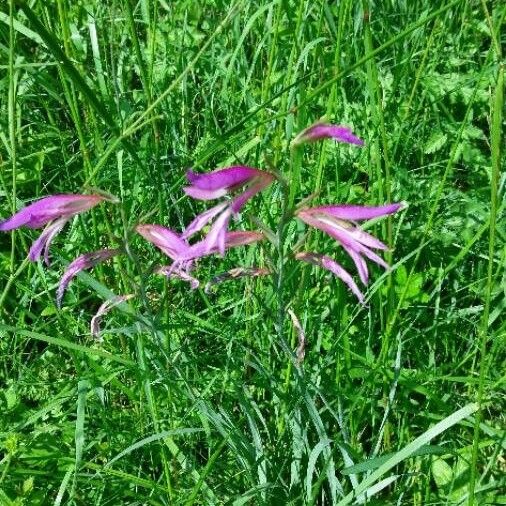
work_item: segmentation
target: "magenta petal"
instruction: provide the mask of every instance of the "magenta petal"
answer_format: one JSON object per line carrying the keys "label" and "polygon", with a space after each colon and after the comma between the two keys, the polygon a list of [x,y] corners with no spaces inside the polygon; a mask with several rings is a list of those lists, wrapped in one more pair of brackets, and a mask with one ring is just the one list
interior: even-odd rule
{"label": "magenta petal", "polygon": [[[235,247],[246,245],[265,239],[264,235],[260,232],[254,231],[235,231],[229,232],[225,231],[224,236],[225,245],[224,246],[225,250]],[[209,238],[209,235],[205,239],[191,246],[182,260],[195,259],[220,252],[219,246],[215,241],[214,245]]]}
{"label": "magenta petal", "polygon": [[181,236],[182,239],[186,239],[190,237],[199,231],[205,226],[218,214],[228,206],[228,202],[224,202],[215,206],[208,210],[196,216],[192,222],[188,225]]}
{"label": "magenta petal", "polygon": [[62,194],[46,197],[37,201],[24,208],[6,220],[0,223],[0,231],[6,231],[25,226],[32,228],[39,228],[45,225],[50,221],[63,217],[70,217],[93,207],[106,198],[100,195],[72,195]]}
{"label": "magenta petal", "polygon": [[237,197],[232,200],[231,208],[234,213],[238,213],[247,201],[266,187],[273,181],[273,176],[269,174],[265,173],[259,180],[244,192]]}
{"label": "magenta petal", "polygon": [[351,129],[340,125],[325,124],[321,123],[316,123],[303,131],[293,140],[292,145],[296,146],[304,143],[317,141],[321,139],[329,138],[338,141],[362,146],[364,142],[352,133]]}
{"label": "magenta petal", "polygon": [[329,257],[324,255],[307,252],[296,253],[295,258],[302,261],[313,264],[328,270],[341,279],[357,297],[362,304],[365,298],[351,276],[342,266]]}
{"label": "magenta petal", "polygon": [[216,170],[210,173],[198,174],[189,169],[187,172],[187,178],[193,187],[203,190],[212,191],[222,189],[228,189],[236,186],[245,184],[255,178],[265,174],[264,171],[246,166],[233,166]]}
{"label": "magenta petal", "polygon": [[339,219],[356,221],[370,219],[387,215],[392,214],[399,210],[403,205],[399,203],[395,203],[382,206],[370,206],[348,205],[336,205],[315,207],[310,209],[310,211],[328,214],[333,216]]}
{"label": "magenta petal", "polygon": [[360,253],[362,254],[372,261],[381,266],[385,269],[389,269],[389,265],[380,257],[375,253],[365,246],[361,245],[360,249]]}
{"label": "magenta petal", "polygon": [[358,228],[347,229],[347,231],[355,240],[368,247],[376,249],[384,250],[388,250],[388,247],[383,243],[373,236],[357,227]]}
{"label": "magenta petal", "polygon": [[363,284],[367,285],[369,277],[368,268],[366,263],[364,259],[360,254],[356,252],[356,250],[349,246],[344,244],[340,244],[343,248],[348,254],[353,261],[357,269],[360,278]]}
{"label": "magenta petal", "polygon": [[48,225],[40,235],[33,243],[30,249],[28,257],[32,261],[37,261],[44,250],[44,257],[46,265],[50,266],[49,255],[48,253],[50,245],[55,236],[60,232],[69,219],[70,218],[66,218],[61,218]]}
{"label": "magenta petal", "polygon": [[144,224],[146,225],[138,225],[135,230],[147,240],[156,246],[168,256],[174,260],[185,254],[189,247],[186,241],[182,240],[180,236],[168,228],[158,225]]}
{"label": "magenta petal", "polygon": [[60,281],[57,291],[57,306],[60,307],[64,293],[68,285],[77,274],[83,270],[91,268],[97,264],[121,253],[121,249],[104,249],[84,254],[78,257],[68,265]]}
{"label": "magenta petal", "polygon": [[227,189],[208,190],[204,190],[193,186],[185,187],[183,189],[186,194],[191,197],[198,200],[213,200],[221,197],[227,195]]}
{"label": "magenta petal", "polygon": [[210,230],[203,242],[204,242],[206,252],[217,250],[223,257],[225,252],[225,243],[226,233],[231,215],[231,209],[226,209],[216,220]]}

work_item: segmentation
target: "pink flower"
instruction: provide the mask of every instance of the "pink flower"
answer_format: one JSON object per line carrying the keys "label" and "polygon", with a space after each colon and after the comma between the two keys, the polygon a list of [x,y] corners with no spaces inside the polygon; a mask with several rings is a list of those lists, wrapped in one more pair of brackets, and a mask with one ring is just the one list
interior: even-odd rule
{"label": "pink flower", "polygon": [[29,252],[29,257],[31,261],[35,261],[39,259],[42,253],[44,253],[45,262],[49,265],[48,249],[51,243],[54,238],[61,230],[70,218],[77,214],[88,210],[104,200],[109,200],[101,195],[83,195],[62,194],[45,197],[25,207],[6,220],[0,223],[0,231],[7,231],[19,228],[23,226],[35,229],[48,225],[38,238],[32,245]]}
{"label": "pink flower", "polygon": [[99,263],[109,259],[114,256],[122,253],[122,249],[104,249],[84,254],[78,257],[68,265],[60,281],[57,292],[57,306],[61,308],[61,302],[65,291],[72,279],[80,272],[85,269],[88,269],[93,267]]}
{"label": "pink flower", "polygon": [[319,140],[329,138],[341,142],[362,146],[365,144],[361,139],[354,135],[350,129],[344,126],[320,123],[316,123],[299,133],[292,142],[292,148],[302,144],[310,142],[315,142]]}
{"label": "pink flower", "polygon": [[237,190],[245,188],[243,192],[234,197],[230,201],[221,203],[198,215],[190,224],[183,233],[181,237],[185,240],[198,232],[215,218],[214,223],[204,241],[203,246],[208,253],[217,250],[223,257],[226,247],[226,234],[231,216],[238,213],[247,201],[270,184],[275,177],[271,174],[261,170],[245,166],[232,166],[204,174],[197,174],[190,170],[186,173],[191,186],[183,188],[186,194],[196,199],[203,200],[212,200],[226,196]]}
{"label": "pink flower", "polygon": [[[368,269],[364,257],[388,269],[386,262],[372,250],[387,250],[387,246],[370,234],[363,230],[354,222],[383,216],[394,213],[401,208],[401,204],[391,204],[382,206],[334,205],[300,209],[295,215],[307,224],[323,231],[338,241],[355,263],[361,280],[365,286],[368,282]],[[306,252],[295,255],[298,259],[318,265],[332,272],[345,282],[355,295],[362,301],[363,297],[349,274],[342,267],[329,257],[313,253]]]}
{"label": "pink flower", "polygon": [[[169,229],[165,227],[158,225],[143,224],[136,227],[136,231],[173,260],[172,265],[159,267],[156,272],[170,277],[182,279],[189,282],[193,289],[199,286],[199,282],[189,274],[193,266],[195,260],[219,252],[217,244],[210,248],[207,242],[207,238],[192,245],[190,245],[186,239]],[[252,243],[263,239],[265,237],[260,232],[250,231],[236,231],[232,232],[225,232],[224,237],[224,248],[227,249]]]}

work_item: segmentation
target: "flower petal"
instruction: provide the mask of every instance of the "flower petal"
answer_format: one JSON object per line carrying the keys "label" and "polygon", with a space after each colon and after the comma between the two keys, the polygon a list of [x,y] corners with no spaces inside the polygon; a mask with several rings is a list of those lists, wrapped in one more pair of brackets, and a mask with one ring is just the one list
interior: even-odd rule
{"label": "flower petal", "polygon": [[63,217],[69,217],[89,209],[106,199],[103,195],[83,195],[61,194],[46,197],[31,204],[25,207],[6,220],[0,223],[0,231],[6,231],[25,226],[32,228],[39,228],[51,221]]}
{"label": "flower petal", "polygon": [[265,173],[264,171],[246,166],[231,166],[213,171],[208,173],[200,174],[195,173],[191,169],[187,171],[186,176],[192,186],[202,190],[212,191],[222,189],[229,189],[244,184]]}
{"label": "flower petal", "polygon": [[111,310],[115,307],[124,302],[134,297],[134,294],[129,294],[125,295],[115,296],[110,299],[105,301],[99,308],[96,313],[91,320],[90,325],[90,330],[92,336],[98,339],[100,338],[100,326],[101,318]]}
{"label": "flower petal", "polygon": [[336,125],[320,123],[317,123],[300,132],[292,142],[292,146],[297,146],[304,143],[317,141],[321,139],[330,138],[340,142],[344,142],[360,146],[365,145],[363,141],[352,133],[351,129],[341,125]]}
{"label": "flower petal", "polygon": [[193,186],[185,187],[183,189],[186,194],[191,197],[198,200],[213,200],[221,197],[227,195],[227,190],[225,189],[209,190],[205,190],[197,188]]}
{"label": "flower petal", "polygon": [[66,217],[63,217],[48,225],[40,235],[33,243],[29,251],[29,255],[28,256],[31,261],[37,261],[44,250],[44,258],[46,265],[50,266],[49,255],[49,247],[55,236],[59,233],[70,218]]}
{"label": "flower petal", "polygon": [[65,291],[68,285],[75,276],[84,269],[88,269],[93,267],[97,264],[121,253],[121,249],[104,249],[84,254],[78,257],[68,265],[60,281],[57,291],[57,306],[61,308],[61,302]]}
{"label": "flower petal", "polygon": [[224,202],[196,216],[192,222],[188,225],[184,231],[181,236],[182,239],[186,239],[190,237],[202,229],[206,225],[218,214],[228,206],[228,202]]}
{"label": "flower petal", "polygon": [[307,252],[300,252],[295,255],[296,259],[319,266],[320,267],[328,270],[341,279],[356,296],[362,304],[365,298],[361,292],[351,276],[343,267],[331,258],[325,255]]}
{"label": "flower petal", "polygon": [[346,232],[350,234],[355,240],[368,247],[376,249],[384,250],[388,250],[388,247],[384,243],[380,241],[375,237],[359,228],[357,227],[350,229],[346,229]]}
{"label": "flower petal", "polygon": [[353,261],[357,269],[360,278],[363,284],[367,285],[369,277],[368,269],[367,264],[362,256],[353,248],[345,244],[341,243],[341,245],[348,254]]}
{"label": "flower petal", "polygon": [[316,213],[324,213],[335,217],[339,219],[356,221],[370,219],[395,213],[402,207],[402,203],[395,203],[382,206],[370,206],[348,205],[334,205],[315,207],[309,209]]}
{"label": "flower petal", "polygon": [[249,188],[244,192],[232,200],[231,208],[234,213],[238,213],[247,201],[266,187],[273,181],[274,178],[271,174],[265,173],[259,177],[257,182],[256,182]]}
{"label": "flower petal", "polygon": [[251,243],[260,241],[265,239],[264,234],[258,231],[231,231],[226,234],[225,243],[227,249],[229,248],[241,246],[251,244]]}
{"label": "flower petal", "polygon": [[188,243],[182,239],[178,234],[167,228],[159,225],[143,224],[145,225],[139,225],[134,229],[147,240],[159,248],[161,251],[174,260],[176,260],[185,254],[189,247]]}
{"label": "flower petal", "polygon": [[217,250],[221,256],[224,256],[225,250],[225,243],[226,233],[231,215],[231,209],[226,209],[216,220],[210,230],[203,242],[205,246],[204,251],[209,252]]}

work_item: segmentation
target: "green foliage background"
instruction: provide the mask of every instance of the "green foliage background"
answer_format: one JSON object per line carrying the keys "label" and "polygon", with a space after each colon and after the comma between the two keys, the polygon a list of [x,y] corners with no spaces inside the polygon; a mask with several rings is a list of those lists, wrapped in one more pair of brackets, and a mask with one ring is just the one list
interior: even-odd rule
{"label": "green foliage background", "polygon": [[[504,9],[500,2],[454,0],[450,2],[257,1],[71,0],[0,2],[0,212],[3,219],[33,199],[55,193],[85,192],[97,187],[121,198],[120,205],[104,205],[75,219],[53,243],[51,268],[24,260],[35,233],[27,229],[0,236],[0,415],[0,504],[8,504],[462,504],[505,504],[505,278],[504,175],[501,171]],[[297,347],[297,336],[286,316],[281,337],[275,330],[279,298],[269,278],[239,279],[218,285],[209,293],[149,274],[149,268],[162,257],[130,232],[138,222],[155,222],[179,230],[204,206],[185,198],[181,188],[187,166],[202,171],[237,163],[281,171],[290,183],[293,167],[301,169],[299,200],[315,193],[314,202],[372,204],[406,200],[408,208],[399,215],[372,226],[371,230],[392,246],[392,274],[374,271],[369,304],[361,308],[343,286],[324,271],[286,262],[286,298],[305,329],[307,343],[304,364],[297,368],[286,349]],[[66,264],[79,254],[128,239],[132,254],[82,275],[73,283],[60,312],[55,308],[55,287]],[[306,146],[301,155],[290,158],[289,142],[297,132],[322,117],[351,127],[367,143],[363,150],[328,142]],[[203,261],[197,274],[204,282],[238,265],[269,266],[268,243]],[[252,203],[234,227],[254,229],[256,215],[271,228],[281,214],[281,193],[275,184]],[[110,293],[137,293],[139,297],[105,317],[102,344],[89,336],[89,320]],[[311,232],[308,243],[354,269],[333,241]],[[450,420],[443,434],[429,437],[429,428],[475,401],[481,409],[470,416]],[[347,496],[379,468],[378,487],[368,491],[371,498]],[[292,222],[287,232],[286,251],[294,249],[304,228]],[[401,453],[406,446],[427,434],[416,452]]]}

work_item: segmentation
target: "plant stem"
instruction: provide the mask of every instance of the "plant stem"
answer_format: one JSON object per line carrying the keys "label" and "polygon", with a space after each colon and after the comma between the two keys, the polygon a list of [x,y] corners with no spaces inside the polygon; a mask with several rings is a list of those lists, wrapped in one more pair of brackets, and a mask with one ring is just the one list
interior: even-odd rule
{"label": "plant stem", "polygon": [[[488,370],[488,360],[487,352],[489,319],[493,281],[495,246],[496,225],[498,210],[498,192],[500,176],[502,124],[504,81],[504,65],[499,65],[492,114],[491,137],[491,162],[492,168],[491,179],[489,237],[487,280],[484,299],[484,306],[479,334],[480,338],[480,351],[479,378],[477,398],[478,410],[475,419],[469,490],[469,506],[473,506],[475,502],[475,491],[477,475],[477,464],[480,439],[480,426],[483,416],[483,401],[486,377]],[[500,54],[496,54],[499,59]]]}

